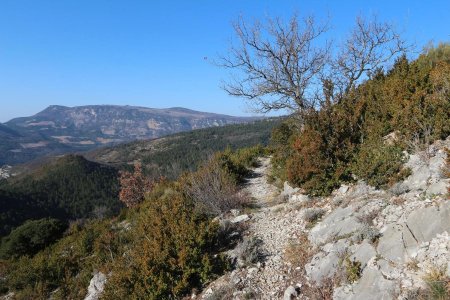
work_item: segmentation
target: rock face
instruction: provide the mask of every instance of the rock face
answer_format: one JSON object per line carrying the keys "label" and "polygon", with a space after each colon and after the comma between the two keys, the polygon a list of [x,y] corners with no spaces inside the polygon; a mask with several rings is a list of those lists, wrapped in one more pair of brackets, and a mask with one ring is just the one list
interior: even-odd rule
{"label": "rock face", "polygon": [[407,178],[402,184],[406,188],[411,191],[424,192],[429,195],[440,194],[445,194],[450,181],[442,178],[442,168],[445,163],[445,159],[446,155],[444,149],[445,147],[449,147],[450,140],[448,137],[446,141],[439,141],[429,147],[429,149],[425,152],[418,153],[410,156],[408,161],[405,166],[410,168],[413,174]]}
{"label": "rock face", "polygon": [[298,295],[297,291],[294,286],[289,286],[285,291],[283,296],[283,300],[290,300],[294,298]]}
{"label": "rock face", "polygon": [[244,215],[240,215],[235,217],[231,220],[231,223],[239,223],[247,221],[250,219],[248,215],[246,214],[242,214]]}
{"label": "rock face", "polygon": [[349,290],[338,289],[335,293],[333,299],[338,300],[358,300],[362,299],[369,300],[386,300],[393,299],[396,289],[395,282],[385,279],[380,271],[374,268],[366,268],[360,280],[354,286],[351,291]]}
{"label": "rock face", "polygon": [[107,276],[104,274],[100,272],[96,272],[91,280],[88,288],[88,292],[84,300],[98,300],[100,297],[104,289],[104,285],[105,285],[107,280]]}
{"label": "rock face", "polygon": [[342,239],[335,243],[330,243],[321,247],[318,253],[312,258],[310,262],[305,265],[306,276],[311,280],[318,283],[322,281],[326,278],[330,278],[334,276],[340,267],[341,263],[340,254],[348,248],[350,244],[348,240]]}
{"label": "rock face", "polygon": [[329,215],[325,218],[310,231],[309,236],[310,241],[317,246],[330,240],[349,235],[350,234],[362,228],[364,226],[358,220],[355,215],[355,207],[350,206],[343,208],[339,207],[335,210]]}
{"label": "rock face", "polygon": [[[230,274],[226,274],[208,287],[210,296],[200,295],[200,299],[213,299],[214,292],[224,285],[233,290],[233,299],[320,299],[325,295],[332,295],[333,299],[377,299],[408,299],[408,295],[423,287],[426,274],[440,270],[450,276],[450,202],[446,193],[448,179],[442,177],[440,170],[444,163],[443,147],[450,147],[450,138],[435,144],[428,161],[424,163],[418,159],[422,154],[412,155],[407,164],[413,173],[393,190],[386,191],[376,190],[363,182],[352,185],[342,186],[327,198],[312,198],[302,195],[300,191],[285,184],[277,196],[274,187],[266,182],[268,160],[264,159],[255,176],[246,188],[255,199],[260,208],[249,214],[246,224],[249,228],[245,237],[257,237],[261,242],[261,251],[265,253],[264,259],[254,265],[239,264]],[[312,224],[305,221],[302,217],[305,211],[313,208],[319,208],[326,213]]]}

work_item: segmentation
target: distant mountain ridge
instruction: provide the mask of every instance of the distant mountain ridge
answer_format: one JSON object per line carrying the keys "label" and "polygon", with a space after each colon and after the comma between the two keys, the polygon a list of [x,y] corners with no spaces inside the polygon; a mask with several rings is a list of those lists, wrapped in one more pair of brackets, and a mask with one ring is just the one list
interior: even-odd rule
{"label": "distant mountain ridge", "polygon": [[175,133],[196,129],[249,122],[259,119],[258,117],[237,117],[213,113],[201,112],[179,107],[161,109],[132,106],[106,105],[94,105],[70,107],[56,105],[52,105],[42,111],[32,116],[15,118],[0,125],[0,165],[22,163],[43,155],[56,154],[94,149],[100,146],[111,145],[129,141],[156,138]]}

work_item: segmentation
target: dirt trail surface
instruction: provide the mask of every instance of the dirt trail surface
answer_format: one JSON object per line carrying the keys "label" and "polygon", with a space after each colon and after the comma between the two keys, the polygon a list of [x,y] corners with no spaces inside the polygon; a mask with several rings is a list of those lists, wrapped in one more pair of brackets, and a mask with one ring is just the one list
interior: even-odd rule
{"label": "dirt trail surface", "polygon": [[259,167],[254,170],[254,174],[261,175],[252,179],[247,189],[261,207],[258,211],[254,213],[250,225],[249,231],[252,236],[259,238],[262,242],[262,251],[266,254],[265,259],[258,269],[247,275],[248,282],[245,285],[258,295],[260,299],[276,299],[281,297],[288,283],[283,284],[291,271],[283,258],[284,251],[288,245],[296,240],[304,227],[300,214],[287,203],[276,204],[276,199],[280,193],[274,185],[268,183],[267,176],[270,166],[270,158],[263,158]]}
{"label": "dirt trail surface", "polygon": [[249,227],[246,236],[255,237],[261,241],[260,251],[264,254],[264,260],[254,265],[238,268],[215,283],[209,290],[207,289],[203,299],[211,299],[212,292],[219,286],[230,283],[239,290],[233,293],[231,299],[282,299],[286,286],[295,285],[295,282],[286,281],[294,270],[284,261],[283,254],[286,247],[302,233],[304,225],[300,215],[293,205],[288,203],[277,204],[282,196],[278,188],[268,182],[268,175],[270,168],[270,158],[260,158],[258,167],[253,170],[253,175],[248,181],[244,190],[253,198],[257,207],[251,214],[251,220],[247,223]]}
{"label": "dirt trail surface", "polygon": [[270,158],[265,157],[259,159],[258,163],[258,167],[254,168],[252,176],[248,180],[246,186],[244,190],[253,198],[258,206],[263,207],[268,206],[275,198],[279,193],[278,189],[273,185],[268,183],[268,176],[270,168]]}

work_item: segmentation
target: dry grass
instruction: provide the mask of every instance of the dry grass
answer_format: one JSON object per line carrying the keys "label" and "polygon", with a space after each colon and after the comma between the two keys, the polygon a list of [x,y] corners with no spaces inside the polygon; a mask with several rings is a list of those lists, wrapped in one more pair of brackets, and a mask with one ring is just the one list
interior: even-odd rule
{"label": "dry grass", "polygon": [[210,295],[204,298],[204,299],[211,300],[226,300],[231,299],[233,298],[234,286],[230,285],[223,285],[225,286],[221,286],[217,289]]}
{"label": "dry grass", "polygon": [[295,267],[299,267],[303,268],[310,260],[315,253],[313,247],[309,241],[306,233],[303,233],[298,240],[293,240],[289,243],[284,252],[284,260],[288,262]]}
{"label": "dry grass", "polygon": [[432,268],[427,274],[424,278],[423,278],[427,286],[424,293],[430,297],[427,299],[446,300],[450,299],[450,278],[446,274],[446,268]]}
{"label": "dry grass", "polygon": [[318,282],[313,282],[309,284],[302,286],[302,292],[303,299],[320,300],[333,300],[333,295],[335,283],[335,278],[325,278]]}
{"label": "dry grass", "polygon": [[311,199],[307,201],[303,201],[296,203],[293,204],[293,209],[300,211],[300,210],[313,208],[322,206],[321,205],[321,203],[312,199]]}
{"label": "dry grass", "polygon": [[395,205],[400,206],[402,205],[406,202],[406,198],[402,197],[393,197],[390,202]]}
{"label": "dry grass", "polygon": [[[444,177],[445,176],[446,178],[450,178],[450,149],[446,148],[444,149],[445,151],[447,156],[446,157],[446,162],[444,166],[442,172]],[[447,199],[449,199],[450,201],[450,186],[448,186],[447,191]]]}
{"label": "dry grass", "polygon": [[419,269],[419,265],[418,267],[419,261],[415,258],[413,258],[409,260],[406,264],[407,269],[412,270],[412,271],[417,272]]}
{"label": "dry grass", "polygon": [[434,268],[429,270],[427,274],[423,277],[423,279],[426,285],[425,288],[421,288],[409,290],[406,293],[406,299],[411,300],[446,300],[450,299],[450,278],[446,274],[445,268]]}
{"label": "dry grass", "polygon": [[321,300],[329,300],[333,299],[333,294],[334,288],[341,280],[341,274],[340,273],[331,278],[325,278],[318,282],[310,282],[306,279],[304,266],[309,262],[316,253],[315,249],[309,241],[306,233],[303,233],[297,240],[293,240],[286,248],[284,254],[284,260],[290,263],[294,267],[300,267],[301,273],[296,281],[302,283],[301,291],[302,299]]}

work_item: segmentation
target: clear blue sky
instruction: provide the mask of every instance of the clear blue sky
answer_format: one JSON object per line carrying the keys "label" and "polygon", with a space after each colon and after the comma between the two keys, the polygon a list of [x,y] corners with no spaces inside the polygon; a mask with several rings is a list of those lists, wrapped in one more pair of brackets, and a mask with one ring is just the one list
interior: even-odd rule
{"label": "clear blue sky", "polygon": [[134,105],[153,107],[167,107],[180,106],[198,110],[246,116],[248,110],[243,100],[227,96],[219,87],[221,79],[226,78],[226,71],[213,66],[209,61],[226,51],[228,42],[232,36],[231,22],[241,15],[248,19],[261,18],[268,15],[288,17],[295,10],[301,15],[314,14],[319,18],[330,15],[335,35],[338,39],[351,25],[357,14],[367,15],[376,14],[381,18],[394,22],[408,40],[415,41],[419,48],[431,40],[437,41],[450,41],[450,1],[333,1],[262,1],[238,0],[208,1],[194,0],[190,1],[84,0],[0,0],[0,122],[4,122],[14,117],[31,115],[52,104],[66,105],[107,104]]}

